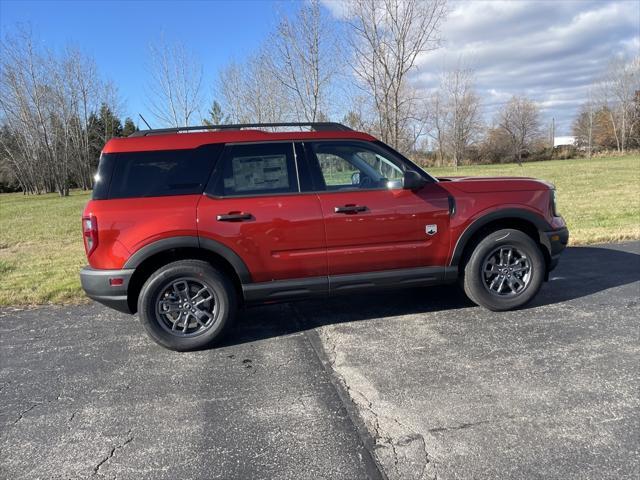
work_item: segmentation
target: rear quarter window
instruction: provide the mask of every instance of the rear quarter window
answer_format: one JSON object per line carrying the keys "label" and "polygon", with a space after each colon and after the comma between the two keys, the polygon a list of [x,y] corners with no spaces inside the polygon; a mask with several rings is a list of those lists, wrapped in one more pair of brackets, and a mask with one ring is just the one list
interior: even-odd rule
{"label": "rear quarter window", "polygon": [[108,199],[109,187],[116,159],[114,154],[102,154],[99,161],[98,170],[94,178],[94,185],[92,195],[92,199],[96,200]]}
{"label": "rear quarter window", "polygon": [[110,185],[108,191],[108,199],[122,198],[147,197],[196,194],[202,192],[223,145],[211,145],[190,150],[174,150],[105,154],[100,163],[112,164],[112,171]]}

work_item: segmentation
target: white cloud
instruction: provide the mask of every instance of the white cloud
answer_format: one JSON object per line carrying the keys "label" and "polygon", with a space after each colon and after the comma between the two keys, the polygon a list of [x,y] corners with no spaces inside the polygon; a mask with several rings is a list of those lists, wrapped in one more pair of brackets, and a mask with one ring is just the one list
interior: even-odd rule
{"label": "white cloud", "polygon": [[347,18],[349,9],[348,5],[348,1],[344,0],[321,0],[321,4],[325,6],[331,13],[335,18],[342,20]]}
{"label": "white cloud", "polygon": [[[640,2],[634,0],[613,2],[564,0],[552,1],[537,0],[503,1],[475,1],[451,2],[449,15],[442,26],[443,48],[424,54],[419,59],[420,70],[416,75],[416,83],[426,91],[436,86],[441,71],[461,61],[476,71],[478,92],[483,96],[486,116],[491,119],[496,109],[514,94],[526,95],[538,101],[545,117],[549,120],[555,116],[559,134],[570,134],[571,122],[591,83],[597,80],[610,60],[616,56],[628,57],[640,55]],[[343,1],[326,0],[322,3],[339,19],[345,19],[347,10]]]}

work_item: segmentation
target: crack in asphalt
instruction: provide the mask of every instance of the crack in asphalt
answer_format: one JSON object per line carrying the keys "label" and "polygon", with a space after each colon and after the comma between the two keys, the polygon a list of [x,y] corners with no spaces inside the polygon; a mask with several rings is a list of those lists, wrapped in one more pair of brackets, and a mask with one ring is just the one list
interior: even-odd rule
{"label": "crack in asphalt", "polygon": [[430,464],[434,466],[433,473],[433,480],[437,480],[438,476],[435,468],[435,464],[431,460],[431,458],[427,450],[426,443],[423,436],[419,434],[419,439],[421,443],[421,447],[426,461],[424,463],[419,478],[425,478],[426,469]]}
{"label": "crack in asphalt", "polygon": [[448,427],[437,427],[427,430],[431,433],[439,433],[443,432],[461,430],[473,427],[478,425],[490,423],[490,422],[485,420],[485,421],[472,422],[468,423],[463,423],[459,425]]}
{"label": "crack in asphalt", "polygon": [[[337,345],[327,332],[323,332],[324,341],[322,343],[331,368],[338,380],[342,384],[352,401],[361,409],[369,413],[368,417],[361,415],[374,443],[374,455],[378,458],[378,465],[384,465],[380,458],[379,453],[375,452],[378,448],[387,448],[391,451],[394,473],[396,478],[403,478],[400,467],[400,461],[398,447],[406,447],[415,441],[419,441],[423,459],[420,473],[418,479],[437,479],[437,473],[434,462],[428,452],[423,435],[411,431],[409,427],[401,423],[397,418],[381,415],[376,410],[372,401],[361,391],[346,382],[344,378],[336,369],[337,357]],[[396,439],[381,426],[381,417],[397,424],[402,430],[412,432]],[[432,470],[431,475],[427,474],[427,469],[431,466]]]}
{"label": "crack in asphalt", "polygon": [[18,417],[13,423],[13,425],[17,424],[20,420],[22,420],[25,414],[32,410],[36,407],[42,404],[43,403],[35,403],[20,413]]}
{"label": "crack in asphalt", "polygon": [[[78,412],[79,414],[79,410],[74,410],[76,411],[73,411],[69,419],[68,418],[68,423],[71,423],[74,419],[77,414]],[[71,426],[69,426],[69,429],[71,429]]]}
{"label": "crack in asphalt", "polygon": [[[437,473],[432,459],[427,450],[425,441],[423,435],[411,431],[408,426],[403,424],[396,418],[379,414],[374,408],[373,402],[361,391],[354,387],[345,384],[346,389],[353,400],[371,414],[372,418],[367,423],[373,431],[374,444],[383,448],[390,448],[392,455],[392,459],[395,472],[397,478],[403,478],[400,468],[400,464],[399,455],[397,447],[406,447],[416,441],[420,441],[423,460],[420,475],[415,478],[420,479],[428,478],[433,479],[437,479]],[[402,430],[412,432],[396,438],[381,427],[380,420],[381,417],[397,424]],[[433,468],[433,475],[425,476],[430,464]],[[356,395],[361,399],[357,400]]]}
{"label": "crack in asphalt", "polygon": [[34,402],[26,409],[19,413],[15,421],[14,419],[13,425],[17,424],[17,423],[23,419],[25,414],[32,410],[36,407],[44,404],[48,404],[59,401],[64,400],[69,400],[74,401],[74,399],[70,397],[63,396],[64,391],[57,395],[55,399],[44,400],[39,402]]}
{"label": "crack in asphalt", "polygon": [[371,438],[371,434],[348,390],[349,386],[344,381],[334,367],[337,354],[335,344],[330,344],[332,351],[328,353],[326,343],[321,340],[318,330],[305,324],[305,318],[295,305],[290,305],[294,319],[303,332],[306,339],[331,381],[341,403],[346,412],[349,419],[362,443],[363,449],[358,454],[368,473],[368,478],[388,480],[382,466],[376,459],[375,453],[370,445],[372,439],[374,449],[376,443],[375,438]]}
{"label": "crack in asphalt", "polygon": [[118,445],[112,447],[108,455],[104,458],[94,467],[93,471],[93,475],[99,475],[100,468],[114,456],[116,451],[124,447],[128,444],[133,441],[134,437],[131,433],[133,432],[130,428],[126,435],[127,437],[125,441]]}

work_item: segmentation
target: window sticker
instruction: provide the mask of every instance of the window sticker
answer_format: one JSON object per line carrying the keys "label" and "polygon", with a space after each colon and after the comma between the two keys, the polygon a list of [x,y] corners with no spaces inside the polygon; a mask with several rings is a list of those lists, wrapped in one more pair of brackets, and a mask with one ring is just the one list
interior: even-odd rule
{"label": "window sticker", "polygon": [[225,188],[231,187],[237,192],[256,190],[285,189],[289,188],[289,184],[286,155],[271,155],[269,156],[257,156],[235,157],[232,160],[233,179],[228,183],[225,179]]}

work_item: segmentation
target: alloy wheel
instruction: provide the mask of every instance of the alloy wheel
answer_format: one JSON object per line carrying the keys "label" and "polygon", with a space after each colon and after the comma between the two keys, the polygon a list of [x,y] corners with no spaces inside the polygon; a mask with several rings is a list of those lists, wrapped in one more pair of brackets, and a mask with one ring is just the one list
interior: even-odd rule
{"label": "alloy wheel", "polygon": [[513,246],[500,246],[495,249],[485,257],[482,266],[482,278],[485,288],[492,294],[501,297],[511,297],[519,295],[526,289],[530,282],[532,277],[532,265],[530,260],[525,253]]}
{"label": "alloy wheel", "polygon": [[218,298],[214,290],[199,279],[191,278],[181,278],[172,281],[162,289],[156,300],[156,312],[161,326],[171,334],[182,337],[199,335],[210,329],[216,322],[218,314]]}

